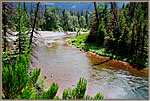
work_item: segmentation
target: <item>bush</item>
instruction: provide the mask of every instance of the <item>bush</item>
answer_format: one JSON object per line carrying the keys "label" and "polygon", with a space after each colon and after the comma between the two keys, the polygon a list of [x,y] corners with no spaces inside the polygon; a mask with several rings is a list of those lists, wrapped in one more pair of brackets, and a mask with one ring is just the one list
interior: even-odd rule
{"label": "bush", "polygon": [[24,55],[20,55],[17,59],[17,64],[16,62],[15,67],[13,67],[9,64],[8,63],[5,67],[3,64],[2,69],[2,82],[3,80],[2,84],[3,98],[6,99],[12,99],[16,98],[23,99],[29,99],[32,94],[31,92],[32,92],[33,85],[35,84],[40,73],[40,69],[37,69],[33,71],[30,74],[31,74],[30,76],[28,72],[27,70],[28,66],[28,62],[26,57]]}
{"label": "bush", "polygon": [[77,87],[71,90],[70,88],[64,90],[63,95],[63,99],[102,99],[105,97],[99,93],[95,94],[97,95],[93,97],[93,98],[88,95],[85,95],[86,90],[87,80],[83,78],[80,78],[79,82],[77,83]]}

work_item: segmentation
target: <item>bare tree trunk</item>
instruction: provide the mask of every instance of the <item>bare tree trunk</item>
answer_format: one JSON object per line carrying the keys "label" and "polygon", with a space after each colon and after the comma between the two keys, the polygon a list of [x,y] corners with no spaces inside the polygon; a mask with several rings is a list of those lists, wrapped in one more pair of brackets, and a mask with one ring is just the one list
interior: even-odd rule
{"label": "bare tree trunk", "polygon": [[24,10],[26,13],[26,5],[24,1]]}
{"label": "bare tree trunk", "polygon": [[96,2],[94,2],[95,14],[96,15],[97,25],[99,25],[99,21],[97,9]]}
{"label": "bare tree trunk", "polygon": [[36,22],[37,15],[40,2],[38,2],[36,9],[34,22],[32,29],[32,30],[30,38],[30,44],[29,45],[33,44],[32,43],[33,34]]}
{"label": "bare tree trunk", "polygon": [[4,2],[3,7],[3,22],[4,28],[3,26],[4,36],[4,52],[6,52],[6,46],[7,42],[6,37],[6,11],[5,13],[6,7],[5,8],[6,4]]}
{"label": "bare tree trunk", "polygon": [[119,25],[117,16],[114,10],[114,7],[112,2],[110,2],[111,4],[112,11],[114,15],[115,20],[115,24],[117,28],[119,33],[121,33],[121,31]]}

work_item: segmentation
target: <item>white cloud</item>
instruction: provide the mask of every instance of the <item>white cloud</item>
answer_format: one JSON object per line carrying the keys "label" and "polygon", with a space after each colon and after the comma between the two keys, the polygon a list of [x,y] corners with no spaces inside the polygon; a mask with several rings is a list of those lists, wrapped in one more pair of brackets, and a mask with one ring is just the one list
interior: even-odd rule
{"label": "white cloud", "polygon": [[55,5],[55,3],[51,2],[42,2],[41,5],[46,5],[44,4],[49,5]]}
{"label": "white cloud", "polygon": [[76,8],[77,5],[73,5],[71,8],[74,9],[72,8]]}

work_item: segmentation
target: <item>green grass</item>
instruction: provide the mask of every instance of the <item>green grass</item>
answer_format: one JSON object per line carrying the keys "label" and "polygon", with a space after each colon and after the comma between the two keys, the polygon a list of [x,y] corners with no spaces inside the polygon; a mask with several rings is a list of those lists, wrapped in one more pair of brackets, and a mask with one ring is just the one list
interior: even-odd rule
{"label": "green grass", "polygon": [[144,59],[139,58],[135,56],[130,56],[124,55],[114,54],[110,49],[109,51],[106,47],[102,46],[97,45],[99,44],[93,43],[85,43],[86,40],[89,34],[90,33],[84,33],[86,34],[79,35],[75,37],[70,40],[68,40],[68,43],[73,45],[77,47],[78,48],[85,50],[83,51],[92,52],[102,56],[110,57],[115,60],[120,60],[126,62],[139,64],[143,66],[148,67],[148,58],[146,62]]}

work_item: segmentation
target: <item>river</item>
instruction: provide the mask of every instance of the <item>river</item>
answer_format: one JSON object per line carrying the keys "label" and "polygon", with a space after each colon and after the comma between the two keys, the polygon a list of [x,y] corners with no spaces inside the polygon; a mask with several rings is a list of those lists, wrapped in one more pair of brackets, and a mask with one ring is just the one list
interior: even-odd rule
{"label": "river", "polygon": [[93,66],[93,64],[95,64],[108,59],[106,58],[89,53],[80,51],[79,49],[72,47],[66,43],[66,39],[68,39],[76,35],[72,33],[73,34],[65,35],[64,33],[44,32],[41,31],[41,36],[36,39],[38,39],[36,42],[38,46],[33,49],[38,59],[38,60],[34,58],[33,63],[37,66],[41,68],[41,73],[42,75],[47,77],[45,82],[49,85],[51,85],[53,81],[59,84],[59,88],[57,94],[60,97],[62,97],[63,90],[66,88],[75,88],[76,85],[79,80],[80,77],[84,77],[87,81],[87,89],[86,94],[91,95],[89,96],[94,96],[99,92],[104,95],[104,99],[148,99],[148,81],[147,72],[141,71],[142,70],[137,70],[125,63],[122,63],[119,61],[112,60],[100,65]]}

